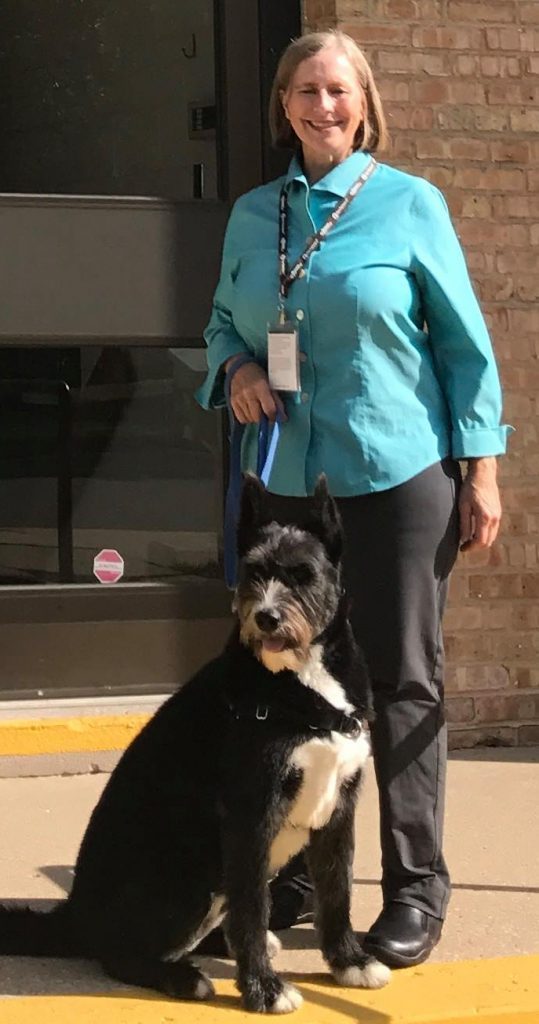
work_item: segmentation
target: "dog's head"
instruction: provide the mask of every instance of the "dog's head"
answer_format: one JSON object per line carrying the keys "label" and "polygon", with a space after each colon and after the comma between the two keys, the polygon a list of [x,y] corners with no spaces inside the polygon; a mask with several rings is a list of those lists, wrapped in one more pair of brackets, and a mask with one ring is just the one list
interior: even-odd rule
{"label": "dog's head", "polygon": [[310,646],[323,632],[335,617],[341,595],[341,565],[343,537],[340,519],[335,503],[329,494],[325,477],[320,477],[306,522],[296,526],[282,526],[272,521],[269,499],[263,486],[255,476],[247,475],[243,486],[238,534],[238,582],[234,602],[240,625],[240,638],[274,672],[286,667],[294,668],[306,658]]}

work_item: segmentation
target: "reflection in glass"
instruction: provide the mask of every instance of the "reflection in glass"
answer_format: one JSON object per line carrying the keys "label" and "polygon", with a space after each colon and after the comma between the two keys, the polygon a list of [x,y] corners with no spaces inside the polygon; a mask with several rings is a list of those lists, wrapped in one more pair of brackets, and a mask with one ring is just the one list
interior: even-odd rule
{"label": "reflection in glass", "polygon": [[63,350],[0,349],[0,427],[3,444],[0,456],[0,584],[98,583],[93,574],[94,558],[103,549],[116,549],[125,561],[124,582],[147,581],[173,582],[185,575],[221,576],[219,555],[222,514],[220,417],[201,411],[192,397],[205,372],[204,350],[97,346]]}
{"label": "reflection in glass", "polygon": [[150,3],[116,0],[115,4],[96,0],[46,3],[41,0],[3,0],[0,39],[0,65],[4,71],[0,93],[0,191],[9,192],[158,196],[173,199],[199,198],[201,173],[204,184],[203,197],[217,197],[213,0],[160,0]]}

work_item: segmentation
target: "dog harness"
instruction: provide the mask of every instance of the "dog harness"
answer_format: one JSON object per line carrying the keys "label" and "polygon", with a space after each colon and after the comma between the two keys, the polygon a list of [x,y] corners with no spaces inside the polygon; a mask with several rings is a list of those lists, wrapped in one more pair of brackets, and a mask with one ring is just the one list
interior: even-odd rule
{"label": "dog harness", "polygon": [[328,702],[324,702],[327,707],[315,706],[307,712],[285,704],[274,704],[270,706],[265,704],[246,701],[238,702],[227,700],[227,707],[236,720],[245,720],[262,722],[273,721],[287,721],[291,724],[301,726],[306,730],[323,733],[337,732],[346,737],[356,739],[362,732],[364,727],[359,715],[348,715],[332,707]]}

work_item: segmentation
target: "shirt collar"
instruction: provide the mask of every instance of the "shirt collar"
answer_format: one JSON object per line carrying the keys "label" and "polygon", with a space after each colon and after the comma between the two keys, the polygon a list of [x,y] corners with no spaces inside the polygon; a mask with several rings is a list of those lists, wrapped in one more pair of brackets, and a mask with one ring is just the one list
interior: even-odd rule
{"label": "shirt collar", "polygon": [[310,186],[309,185],[297,154],[291,160],[285,180],[285,186],[288,190],[291,183],[295,181],[305,184],[308,188],[330,192],[343,198],[350,188],[365,169],[371,159],[371,155],[364,151],[355,151],[345,160],[330,171],[320,180]]}

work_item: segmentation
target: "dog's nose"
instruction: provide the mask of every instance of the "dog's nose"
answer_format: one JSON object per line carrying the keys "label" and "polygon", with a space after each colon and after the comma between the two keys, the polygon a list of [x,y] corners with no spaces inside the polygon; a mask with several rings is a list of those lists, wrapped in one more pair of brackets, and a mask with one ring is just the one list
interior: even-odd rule
{"label": "dog's nose", "polygon": [[277,628],[279,624],[279,616],[272,612],[265,610],[259,610],[255,615],[255,620],[258,627],[265,632],[268,633],[274,632]]}

